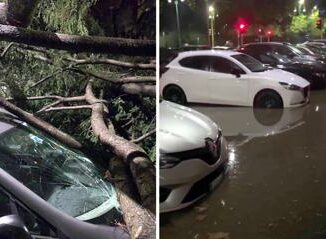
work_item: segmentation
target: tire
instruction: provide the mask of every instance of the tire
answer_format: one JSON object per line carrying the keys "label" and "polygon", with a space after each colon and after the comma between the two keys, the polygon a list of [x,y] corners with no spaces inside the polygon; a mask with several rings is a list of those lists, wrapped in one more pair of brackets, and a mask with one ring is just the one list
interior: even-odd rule
{"label": "tire", "polygon": [[272,90],[266,90],[259,92],[256,96],[254,102],[254,107],[257,108],[265,108],[269,109],[276,108],[283,108],[283,102],[281,96],[276,92]]}
{"label": "tire", "polygon": [[185,105],[187,102],[185,94],[181,88],[177,86],[173,85],[166,87],[163,92],[163,97],[165,100],[173,102],[181,105]]}

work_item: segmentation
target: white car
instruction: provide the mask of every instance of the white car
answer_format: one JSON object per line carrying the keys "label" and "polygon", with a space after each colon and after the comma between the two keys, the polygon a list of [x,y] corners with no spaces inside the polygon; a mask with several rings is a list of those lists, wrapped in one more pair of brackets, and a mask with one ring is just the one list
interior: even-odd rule
{"label": "white car", "polygon": [[220,128],[211,120],[202,114],[189,108],[165,101],[160,104],[160,128],[159,132],[160,148],[160,212],[167,212],[182,209],[192,204],[204,196],[219,184],[223,178],[227,168],[228,156],[226,141],[222,135]]}
{"label": "white car", "polygon": [[247,55],[233,51],[226,51],[206,50],[204,51],[194,51],[181,53],[171,62],[166,66],[165,71],[160,80],[160,92],[164,99],[181,104],[186,104],[187,102],[206,103],[226,105],[251,106],[262,108],[276,108],[301,106],[309,102],[310,90],[310,86],[309,82],[299,76],[282,70],[266,68],[262,63]]}

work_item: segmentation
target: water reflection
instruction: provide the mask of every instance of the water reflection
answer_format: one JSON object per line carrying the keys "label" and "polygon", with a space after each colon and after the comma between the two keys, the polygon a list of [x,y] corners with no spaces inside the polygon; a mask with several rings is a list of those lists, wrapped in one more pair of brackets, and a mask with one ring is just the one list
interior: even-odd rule
{"label": "water reflection", "polygon": [[291,109],[255,109],[247,107],[227,107],[205,106],[193,106],[194,109],[208,116],[222,128],[223,134],[228,140],[231,148],[238,147],[257,137],[265,137],[283,133],[296,128],[304,124],[305,122],[304,118],[307,107],[303,107]]}

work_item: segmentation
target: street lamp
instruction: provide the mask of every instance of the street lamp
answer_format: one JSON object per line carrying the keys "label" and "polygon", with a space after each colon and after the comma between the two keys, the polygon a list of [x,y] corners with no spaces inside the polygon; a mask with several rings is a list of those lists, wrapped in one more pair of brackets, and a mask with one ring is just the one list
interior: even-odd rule
{"label": "street lamp", "polygon": [[214,6],[210,5],[212,6],[209,6],[208,10],[209,14],[209,19],[211,24],[210,28],[211,34],[211,47],[214,47],[215,45],[215,10]]}
{"label": "street lamp", "polygon": [[[174,0],[176,15],[177,25],[177,29],[178,43],[178,47],[180,48],[182,44],[181,33],[180,22],[179,9],[178,4],[179,6],[179,1],[182,2],[186,1],[184,0]],[[168,3],[172,3],[172,0],[168,0]]]}

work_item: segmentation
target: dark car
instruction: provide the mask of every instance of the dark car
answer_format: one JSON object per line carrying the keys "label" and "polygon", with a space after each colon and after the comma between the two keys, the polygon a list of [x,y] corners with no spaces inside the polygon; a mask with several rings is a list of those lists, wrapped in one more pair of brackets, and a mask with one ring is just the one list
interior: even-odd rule
{"label": "dark car", "polygon": [[[304,78],[310,82],[312,89],[316,89],[325,88],[326,84],[326,64],[322,63],[322,62],[304,59],[297,53],[295,48],[289,45],[284,44],[275,44],[262,43],[258,44],[248,44],[243,46],[238,50],[241,52],[249,55],[255,58],[260,61],[265,65],[281,69],[298,75]],[[298,57],[291,57],[293,55],[297,54]]]}
{"label": "dark car", "polygon": [[121,220],[120,208],[114,186],[102,179],[100,168],[81,152],[71,149],[42,132],[30,126],[12,114],[0,109],[0,239],[22,238],[47,239],[53,238],[62,239],[88,239],[92,238],[101,239],[125,239],[130,237],[122,228],[115,226],[116,222]]}

